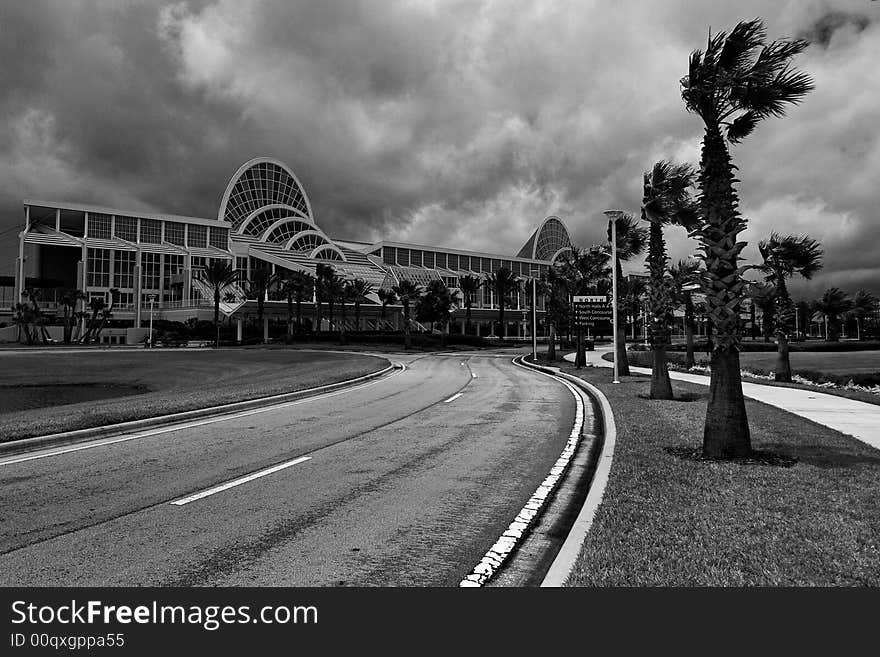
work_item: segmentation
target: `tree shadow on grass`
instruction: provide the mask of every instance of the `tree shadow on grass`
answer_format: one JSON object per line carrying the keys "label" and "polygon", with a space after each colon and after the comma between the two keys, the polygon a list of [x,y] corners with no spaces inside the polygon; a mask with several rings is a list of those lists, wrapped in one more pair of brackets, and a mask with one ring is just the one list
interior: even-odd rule
{"label": "tree shadow on grass", "polygon": [[822,469],[847,468],[864,465],[880,468],[880,452],[868,454],[866,450],[855,449],[848,451],[839,447],[825,446],[811,444],[807,445],[800,445],[788,443],[762,443],[762,447],[775,451],[783,451],[789,453],[799,461]]}
{"label": "tree shadow on grass", "polygon": [[679,446],[665,446],[662,451],[681,460],[703,462],[711,462],[728,463],[737,465],[752,466],[791,467],[798,463],[798,458],[783,453],[767,450],[753,450],[749,457],[734,459],[720,459],[703,457],[701,447]]}
{"label": "tree shadow on grass", "polygon": [[708,394],[688,393],[679,393],[675,394],[674,398],[670,400],[656,400],[651,398],[649,394],[643,394],[641,393],[637,395],[639,398],[654,401],[679,402],[689,402],[704,401],[708,400]]}

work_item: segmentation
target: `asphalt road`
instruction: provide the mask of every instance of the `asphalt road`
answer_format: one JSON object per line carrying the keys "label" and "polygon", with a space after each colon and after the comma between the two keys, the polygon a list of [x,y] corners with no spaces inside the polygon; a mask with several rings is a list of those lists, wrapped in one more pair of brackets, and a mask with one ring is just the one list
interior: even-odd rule
{"label": "asphalt road", "polygon": [[[407,364],[406,370],[362,387],[251,414],[47,457],[21,461],[22,456],[0,459],[0,585],[214,585],[299,586],[368,585],[457,585],[508,525],[550,469],[565,444],[574,419],[574,401],[568,389],[548,377],[513,366],[508,356],[394,356],[390,359]],[[190,501],[191,497],[274,466],[281,469]]]}

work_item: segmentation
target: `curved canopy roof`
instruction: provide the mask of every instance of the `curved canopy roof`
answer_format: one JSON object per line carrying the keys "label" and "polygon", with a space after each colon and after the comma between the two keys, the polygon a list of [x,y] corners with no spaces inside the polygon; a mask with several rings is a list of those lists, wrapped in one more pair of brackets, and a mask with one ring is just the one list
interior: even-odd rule
{"label": "curved canopy roof", "polygon": [[272,205],[286,206],[294,209],[302,216],[314,222],[310,204],[305,191],[293,172],[281,162],[273,158],[262,157],[253,159],[241,166],[229,182],[222,198],[218,215],[219,220],[228,222],[235,228],[261,208]]}
{"label": "curved canopy roof", "polygon": [[545,218],[541,224],[518,253],[517,257],[528,258],[552,262],[560,254],[571,249],[572,244],[566,227],[559,217],[551,215]]}

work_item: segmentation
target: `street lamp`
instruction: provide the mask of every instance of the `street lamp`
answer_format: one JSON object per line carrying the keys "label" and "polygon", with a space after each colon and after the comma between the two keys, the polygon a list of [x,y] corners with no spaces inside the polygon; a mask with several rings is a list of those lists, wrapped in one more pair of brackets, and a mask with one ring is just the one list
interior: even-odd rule
{"label": "street lamp", "polygon": [[153,346],[153,305],[156,299],[156,295],[149,295],[150,309],[150,315],[149,338],[149,343],[151,349]]}
{"label": "street lamp", "polygon": [[536,285],[537,277],[540,273],[540,270],[536,270],[530,269],[530,273],[532,277],[532,350],[533,362],[537,362],[537,335],[536,312]]}
{"label": "street lamp", "polygon": [[617,264],[616,223],[617,219],[626,214],[619,210],[609,210],[602,213],[608,216],[611,229],[612,260],[611,264],[612,272],[613,330],[614,360],[614,378],[613,383],[617,384],[621,382],[619,381],[618,346],[618,297]]}

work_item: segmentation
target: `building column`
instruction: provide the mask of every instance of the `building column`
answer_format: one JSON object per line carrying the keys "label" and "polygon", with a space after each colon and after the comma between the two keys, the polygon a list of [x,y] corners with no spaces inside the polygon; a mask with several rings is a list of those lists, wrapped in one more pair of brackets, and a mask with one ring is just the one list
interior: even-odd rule
{"label": "building column", "polygon": [[135,327],[140,328],[142,320],[142,271],[141,252],[139,248],[135,253],[134,278],[133,284],[134,293]]}
{"label": "building column", "polygon": [[238,343],[242,342],[243,338],[243,321],[241,317],[236,317],[236,339]]}

